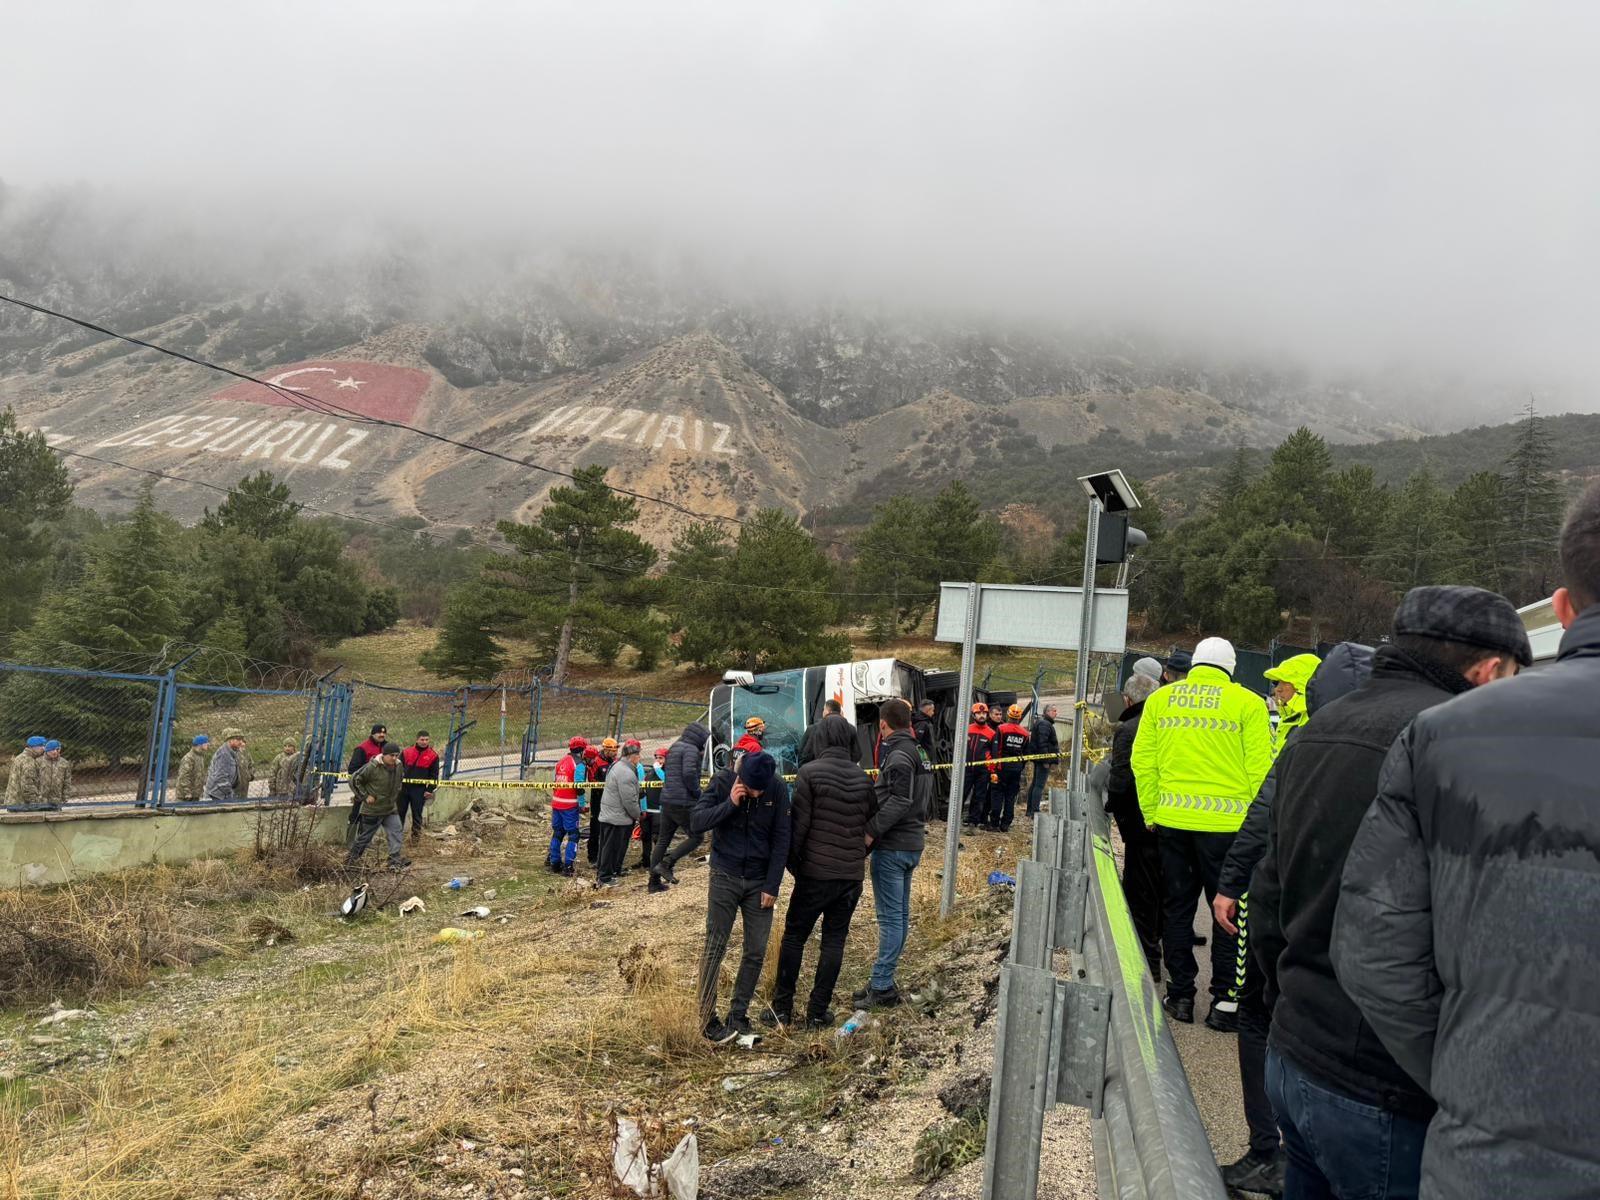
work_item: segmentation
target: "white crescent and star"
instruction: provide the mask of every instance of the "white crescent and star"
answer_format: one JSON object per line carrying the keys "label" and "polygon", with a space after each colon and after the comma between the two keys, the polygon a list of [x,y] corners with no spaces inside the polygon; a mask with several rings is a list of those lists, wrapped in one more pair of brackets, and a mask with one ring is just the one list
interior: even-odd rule
{"label": "white crescent and star", "polygon": [[[335,368],[319,367],[305,367],[280,373],[267,380],[270,385],[283,388],[290,391],[305,392],[307,388],[286,383],[290,379],[297,376],[314,373],[336,374]],[[344,379],[331,380],[339,390],[357,390],[367,381],[357,380],[348,374]]]}

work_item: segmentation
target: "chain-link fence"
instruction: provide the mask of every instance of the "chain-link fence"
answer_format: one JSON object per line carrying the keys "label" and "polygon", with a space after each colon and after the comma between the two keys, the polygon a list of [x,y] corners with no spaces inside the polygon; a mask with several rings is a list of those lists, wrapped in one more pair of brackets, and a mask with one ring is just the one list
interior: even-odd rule
{"label": "chain-link fence", "polygon": [[0,770],[5,771],[4,800],[7,809],[26,810],[95,803],[130,804],[148,800],[151,788],[149,765],[156,757],[155,735],[168,684],[166,677],[115,672],[94,672],[0,662]]}
{"label": "chain-link fence", "polygon": [[[180,683],[176,685],[167,760],[168,782],[165,798],[168,803],[205,798],[178,794],[180,764],[199,736],[205,736],[213,753],[233,730],[245,739],[243,750],[251,767],[247,798],[292,797],[305,788],[304,754],[311,732],[312,689],[271,689]],[[288,760],[279,766],[279,755],[286,755]]]}

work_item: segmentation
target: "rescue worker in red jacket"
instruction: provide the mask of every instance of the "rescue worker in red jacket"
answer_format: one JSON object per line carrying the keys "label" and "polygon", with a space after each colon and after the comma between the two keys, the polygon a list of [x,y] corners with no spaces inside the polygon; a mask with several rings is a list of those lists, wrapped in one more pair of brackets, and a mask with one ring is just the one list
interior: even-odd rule
{"label": "rescue worker in red jacket", "polygon": [[763,751],[766,726],[764,719],[758,716],[751,716],[745,723],[745,733],[739,738],[734,747],[736,754],[759,752]]}
{"label": "rescue worker in red jacket", "polygon": [[615,738],[608,737],[603,740],[592,763],[586,758],[586,780],[593,785],[588,789],[589,819],[589,838],[586,853],[587,861],[599,868],[600,812],[605,779],[618,758],[619,744]]}
{"label": "rescue worker in red jacket", "polygon": [[[408,812],[411,818],[412,842],[420,842],[425,804],[432,800],[441,772],[442,763],[439,754],[431,747],[431,737],[427,731],[420,731],[416,736],[413,746],[405,748],[401,753],[402,773],[399,813],[403,829]],[[413,784],[412,780],[424,780]]]}
{"label": "rescue worker in red jacket", "polygon": [[997,769],[998,781],[992,789],[988,828],[1001,832],[1008,831],[1013,821],[1015,805],[1026,764],[1020,758],[1028,753],[1031,740],[1031,733],[1022,726],[1023,708],[1018,704],[1012,704],[1006,714],[1006,719],[996,730],[996,757],[999,761]]}
{"label": "rescue worker in red jacket", "polygon": [[[555,787],[552,792],[551,822],[553,831],[547,859],[547,867],[552,873],[573,875],[579,837],[580,791],[575,785],[579,778],[582,758],[588,744],[583,737],[573,737],[569,742],[569,751],[558,763],[555,770]],[[566,844],[564,859],[561,851],[564,840]]]}
{"label": "rescue worker in red jacket", "polygon": [[982,701],[972,704],[972,719],[967,731],[967,761],[964,798],[966,805],[966,825],[975,828],[985,825],[988,821],[995,753],[993,728],[988,723],[988,705]]}

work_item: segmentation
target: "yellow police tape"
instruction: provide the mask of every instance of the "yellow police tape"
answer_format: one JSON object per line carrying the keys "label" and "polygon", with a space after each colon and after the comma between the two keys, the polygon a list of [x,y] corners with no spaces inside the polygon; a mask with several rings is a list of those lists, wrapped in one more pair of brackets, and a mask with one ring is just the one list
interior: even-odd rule
{"label": "yellow police tape", "polygon": [[[584,790],[603,786],[603,781],[573,781],[557,783],[553,781],[528,781],[403,779],[404,784],[427,786],[431,791],[439,788],[498,789],[514,789],[548,791],[556,788]],[[1018,756],[989,760],[990,765],[1044,761],[1059,761],[1067,757],[1062,753]],[[308,775],[346,781],[350,776],[345,772],[311,771]],[[1098,762],[1106,752],[1085,747],[1084,755],[1090,762]],[[659,780],[641,781],[642,789],[660,788],[664,784]],[[934,764],[933,769],[947,771],[952,769],[953,763]],[[866,768],[866,773],[873,776],[877,773],[877,768]],[[782,777],[787,781],[792,781],[797,777],[791,774]],[[976,765],[969,763],[969,769],[976,769]]]}

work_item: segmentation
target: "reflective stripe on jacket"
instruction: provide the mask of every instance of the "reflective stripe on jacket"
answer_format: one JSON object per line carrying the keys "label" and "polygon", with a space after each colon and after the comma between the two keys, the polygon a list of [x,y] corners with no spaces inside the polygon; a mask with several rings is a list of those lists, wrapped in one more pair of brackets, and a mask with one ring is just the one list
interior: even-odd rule
{"label": "reflective stripe on jacket", "polygon": [[1147,822],[1171,828],[1204,832],[1236,833],[1272,762],[1270,723],[1264,701],[1213,666],[1196,666],[1186,680],[1160,688],[1146,701],[1131,756],[1141,812]]}

